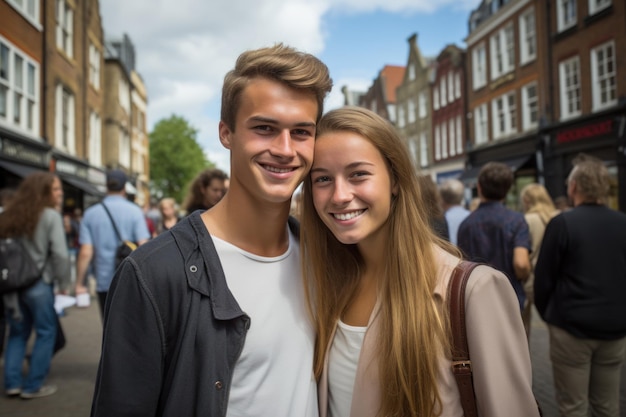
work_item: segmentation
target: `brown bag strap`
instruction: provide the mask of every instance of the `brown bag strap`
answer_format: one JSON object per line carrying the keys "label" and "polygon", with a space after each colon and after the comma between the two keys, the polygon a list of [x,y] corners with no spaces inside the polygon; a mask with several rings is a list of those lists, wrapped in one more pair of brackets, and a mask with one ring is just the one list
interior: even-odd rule
{"label": "brown bag strap", "polygon": [[465,322],[465,291],[469,277],[474,268],[480,264],[468,261],[461,261],[455,268],[452,274],[448,287],[448,299],[452,337],[452,369],[458,386],[461,399],[461,403],[464,413],[464,417],[478,417],[473,383],[471,361],[470,361]]}

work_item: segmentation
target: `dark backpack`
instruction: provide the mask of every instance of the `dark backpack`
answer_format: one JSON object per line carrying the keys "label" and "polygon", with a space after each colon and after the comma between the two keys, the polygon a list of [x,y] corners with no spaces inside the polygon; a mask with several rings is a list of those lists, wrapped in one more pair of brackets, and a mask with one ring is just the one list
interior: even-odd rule
{"label": "dark backpack", "polygon": [[15,238],[0,238],[0,294],[4,294],[25,289],[35,284],[42,277],[42,270],[39,270],[32,258],[19,239]]}
{"label": "dark backpack", "polygon": [[115,222],[109,210],[105,204],[101,203],[107,214],[113,226],[115,232],[118,239],[119,243],[116,249],[115,258],[115,269],[117,269],[121,262],[133,252],[137,247],[137,246],[133,241],[123,240]]}

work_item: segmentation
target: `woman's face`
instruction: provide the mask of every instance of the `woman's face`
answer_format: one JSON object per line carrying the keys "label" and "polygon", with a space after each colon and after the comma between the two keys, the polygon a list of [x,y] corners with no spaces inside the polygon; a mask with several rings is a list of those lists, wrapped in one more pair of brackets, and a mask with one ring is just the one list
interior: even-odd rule
{"label": "woman's face", "polygon": [[316,139],[314,160],[311,172],[313,202],[318,215],[338,240],[345,244],[385,243],[386,225],[390,212],[392,193],[396,192],[392,184],[389,170],[380,152],[370,141],[353,132],[340,131],[326,133]]}
{"label": "woman's face", "polygon": [[53,180],[51,189],[51,193],[52,205],[56,208],[61,208],[63,204],[63,190],[61,182],[58,177]]}

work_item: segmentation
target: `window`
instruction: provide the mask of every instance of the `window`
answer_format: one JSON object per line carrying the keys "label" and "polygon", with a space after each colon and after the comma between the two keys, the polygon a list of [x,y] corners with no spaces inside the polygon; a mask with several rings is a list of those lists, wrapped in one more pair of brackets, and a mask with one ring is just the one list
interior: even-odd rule
{"label": "window", "polygon": [[434,110],[438,110],[439,108],[439,92],[437,88],[435,87],[433,90],[433,106]]}
{"label": "window", "polygon": [[131,157],[130,148],[131,144],[130,143],[130,138],[128,133],[120,127],[119,138],[119,161],[122,166],[130,168]]}
{"label": "window", "polygon": [[21,14],[29,21],[37,26],[40,26],[39,17],[40,13],[38,0],[8,0],[8,4],[9,3]]}
{"label": "window", "polygon": [[475,144],[477,145],[485,143],[488,141],[488,129],[487,110],[487,106],[488,105],[484,104],[474,109],[474,117],[475,139]]}
{"label": "window", "polygon": [[445,77],[440,78],[440,103],[442,108],[446,106],[447,104],[446,82],[446,81]]}
{"label": "window", "polygon": [[56,41],[57,47],[65,52],[68,57],[73,57],[73,10],[65,0],[56,0]]}
{"label": "window", "polygon": [[447,129],[446,124],[445,122],[441,124],[441,157],[443,158],[447,158],[448,156],[448,150],[447,133]]}
{"label": "window", "polygon": [[522,87],[522,126],[523,130],[528,130],[537,127],[538,124],[539,114],[538,104],[537,83],[532,83]]}
{"label": "window", "polygon": [[490,45],[491,49],[491,79],[493,80],[513,70],[514,68],[514,39],[513,26],[509,25],[492,36]]}
{"label": "window", "polygon": [[418,161],[417,158],[418,158],[416,137],[412,137],[408,139],[408,146],[411,159],[413,165],[417,166]]}
{"label": "window", "polygon": [[424,168],[428,166],[428,138],[426,134],[427,133],[422,132],[421,134],[420,132],[420,165],[423,169]]}
{"label": "window", "polygon": [[492,101],[493,129],[493,135],[495,139],[514,133],[517,129],[515,92],[511,92],[501,96]]}
{"label": "window", "polygon": [[617,98],[615,50],[614,41],[610,41],[591,50],[591,74],[593,104],[592,106],[594,111],[600,110],[617,104]]}
{"label": "window", "polygon": [[486,71],[486,54],[485,45],[481,44],[476,47],[472,52],[472,61],[473,89],[476,90],[486,85],[487,76]]}
{"label": "window", "polygon": [[563,31],[571,27],[576,25],[577,19],[576,0],[557,0],[557,28],[559,32]]}
{"label": "window", "polygon": [[89,49],[89,80],[91,85],[96,89],[100,89],[100,51],[92,44],[90,44]]}
{"label": "window", "polygon": [[57,84],[55,92],[55,145],[59,148],[74,156],[75,154],[75,102],[73,93],[61,84]]}
{"label": "window", "polygon": [[398,109],[398,127],[403,128],[404,128],[406,123],[405,118],[405,111],[404,106],[400,105]]}
{"label": "window", "polygon": [[415,80],[416,76],[415,65],[416,64],[412,63],[410,64],[409,65],[408,72],[408,76],[410,81]]}
{"label": "window", "polygon": [[448,123],[449,141],[449,152],[450,156],[455,156],[456,154],[456,146],[455,131],[456,133],[454,119],[450,119]]}
{"label": "window", "polygon": [[418,101],[419,99],[419,115],[420,119],[426,118],[427,114],[427,106],[426,93],[423,91],[419,93]]}
{"label": "window", "polygon": [[451,104],[454,100],[454,84],[453,73],[449,71],[448,76],[448,100]]}
{"label": "window", "polygon": [[438,124],[435,128],[435,160],[437,160],[441,159],[441,132],[440,127]]}
{"label": "window", "polygon": [[602,10],[610,6],[612,2],[611,0],[589,0],[589,14],[591,15],[597,13]]}
{"label": "window", "polygon": [[38,85],[39,79],[39,69],[37,64],[10,43],[0,37],[0,123],[29,132],[34,135],[39,135],[39,89]]}
{"label": "window", "polygon": [[531,8],[528,12],[521,16],[519,24],[520,28],[520,62],[523,64],[528,62],[536,58],[536,33],[534,9]]}
{"label": "window", "polygon": [[411,97],[408,101],[408,124],[415,123],[416,119],[416,106],[415,99]]}
{"label": "window", "polygon": [[461,77],[459,72],[458,71],[455,75],[455,98],[458,99],[461,97]]}
{"label": "window", "polygon": [[130,114],[130,91],[128,82],[124,79],[120,79],[118,86],[118,98],[120,106],[125,110],[127,114]]}
{"label": "window", "polygon": [[580,75],[580,70],[579,57],[575,57],[559,63],[560,111],[561,119],[568,119],[577,116],[581,113],[581,98]]}
{"label": "window", "polygon": [[100,166],[102,162],[101,157],[101,143],[102,139],[101,132],[101,121],[100,117],[96,112],[92,111],[90,114],[89,123],[89,160],[92,165]]}
{"label": "window", "polygon": [[463,152],[463,138],[462,123],[462,119],[460,114],[456,119],[456,142],[457,154],[462,154]]}

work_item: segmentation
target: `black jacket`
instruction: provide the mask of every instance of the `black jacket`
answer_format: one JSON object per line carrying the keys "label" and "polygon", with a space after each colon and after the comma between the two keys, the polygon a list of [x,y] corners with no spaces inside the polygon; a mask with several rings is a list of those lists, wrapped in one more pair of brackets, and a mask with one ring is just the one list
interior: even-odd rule
{"label": "black jacket", "polygon": [[626,292],[626,215],[601,205],[591,204],[583,204],[552,219],[546,228],[535,270],[534,290],[536,307],[545,321],[563,329],[575,336],[581,338],[612,340],[626,336],[626,303],[624,299]]}
{"label": "black jacket", "polygon": [[[175,227],[137,249],[119,268],[108,293],[105,316],[102,354],[96,384],[91,415],[100,417],[127,416],[162,416],[166,417],[193,416],[225,416],[234,366],[242,351],[250,320],[241,309],[227,286],[223,270],[211,238],[197,212],[180,221]],[[292,231],[297,234],[297,226],[291,218]]]}

